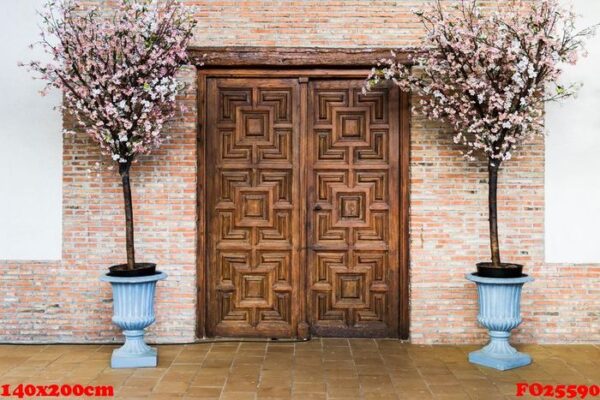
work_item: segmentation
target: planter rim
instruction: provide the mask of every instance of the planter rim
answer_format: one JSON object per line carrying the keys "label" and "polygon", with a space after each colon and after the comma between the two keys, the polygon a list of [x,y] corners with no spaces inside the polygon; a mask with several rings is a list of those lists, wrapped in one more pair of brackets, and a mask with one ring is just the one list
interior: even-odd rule
{"label": "planter rim", "polygon": [[470,273],[465,275],[466,279],[470,281],[478,283],[491,284],[522,284],[533,281],[535,279],[530,276],[526,276],[515,278],[499,278],[481,277],[474,274],[476,273]]}
{"label": "planter rim", "polygon": [[100,278],[101,281],[113,283],[142,283],[163,280],[167,278],[167,274],[160,271],[156,271],[157,273],[153,275],[137,277],[123,277],[109,276],[108,273],[103,274]]}

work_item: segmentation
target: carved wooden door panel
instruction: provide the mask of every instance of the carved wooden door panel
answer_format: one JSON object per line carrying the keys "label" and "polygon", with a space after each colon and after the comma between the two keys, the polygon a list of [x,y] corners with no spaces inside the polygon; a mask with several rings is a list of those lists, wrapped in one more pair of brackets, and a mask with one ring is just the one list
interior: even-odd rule
{"label": "carved wooden door panel", "polygon": [[207,84],[207,130],[208,248],[208,333],[217,336],[243,336],[288,337],[296,335],[298,320],[298,284],[299,264],[297,251],[299,238],[299,125],[300,127],[298,79],[250,79],[208,79]]}
{"label": "carved wooden door panel", "polygon": [[362,81],[342,80],[323,80],[310,82],[308,96],[308,203],[307,236],[308,254],[308,320],[312,333],[321,336],[398,336],[399,200],[399,91],[395,88],[383,88],[363,95],[360,90]]}

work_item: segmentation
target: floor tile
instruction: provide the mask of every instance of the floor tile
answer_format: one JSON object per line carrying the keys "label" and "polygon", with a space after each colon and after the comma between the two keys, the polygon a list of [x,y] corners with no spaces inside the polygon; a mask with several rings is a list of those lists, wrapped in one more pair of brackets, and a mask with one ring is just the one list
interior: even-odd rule
{"label": "floor tile", "polygon": [[252,342],[179,345],[159,345],[159,368],[125,369],[110,369],[110,356],[116,345],[0,345],[0,380],[5,384],[33,383],[38,384],[67,383],[74,384],[113,385],[116,397],[122,399],[285,400],[299,400],[462,399],[476,400],[515,399],[517,382],[540,382],[546,384],[597,384],[600,380],[600,347],[591,345],[557,346],[522,345],[517,347],[535,357],[533,365],[510,371],[501,371],[470,364],[466,355],[477,346],[425,346],[385,339],[316,339],[303,343],[264,343]]}

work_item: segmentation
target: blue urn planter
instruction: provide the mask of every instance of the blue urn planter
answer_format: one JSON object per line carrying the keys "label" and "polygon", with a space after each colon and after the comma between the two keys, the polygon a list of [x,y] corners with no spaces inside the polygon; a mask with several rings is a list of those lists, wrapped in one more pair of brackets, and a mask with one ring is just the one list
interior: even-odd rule
{"label": "blue urn planter", "polygon": [[520,314],[520,303],[522,288],[525,283],[533,281],[532,277],[526,276],[515,278],[494,278],[480,277],[472,273],[465,275],[467,279],[477,284],[479,304],[478,322],[489,330],[490,342],[480,350],[469,353],[469,362],[501,370],[506,370],[528,365],[533,361],[529,355],[519,352],[509,344],[509,339],[512,329],[516,328],[522,321]]}
{"label": "blue urn planter", "polygon": [[104,275],[99,279],[111,283],[113,292],[113,314],[112,321],[123,330],[125,341],[123,346],[113,351],[111,359],[111,368],[118,368],[157,367],[157,350],[147,345],[144,341],[144,329],[149,326],[155,321],[154,306],[155,289],[157,281],[165,279],[168,275],[158,271],[155,275],[136,277],[119,277]]}

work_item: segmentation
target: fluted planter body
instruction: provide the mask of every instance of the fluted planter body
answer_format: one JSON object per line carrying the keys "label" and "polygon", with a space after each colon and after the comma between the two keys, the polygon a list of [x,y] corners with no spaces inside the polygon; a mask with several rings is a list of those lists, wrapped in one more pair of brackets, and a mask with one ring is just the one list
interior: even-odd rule
{"label": "fluted planter body", "polygon": [[492,278],[480,277],[474,274],[467,274],[465,278],[477,284],[479,304],[478,322],[489,331],[490,342],[480,350],[470,353],[469,358],[470,362],[501,370],[506,370],[531,364],[532,360],[530,356],[519,352],[509,344],[509,339],[512,329],[516,328],[522,321],[520,314],[520,303],[522,288],[525,283],[534,280],[528,276],[516,278]]}
{"label": "fluted planter body", "polygon": [[147,345],[144,341],[144,329],[149,326],[155,321],[154,306],[154,301],[156,282],[167,277],[165,273],[160,272],[154,275],[139,277],[117,277],[106,275],[102,276],[101,280],[111,283],[113,291],[113,314],[112,321],[123,330],[125,341],[123,346],[114,350],[111,359],[111,368],[118,368],[157,367],[157,350]]}

